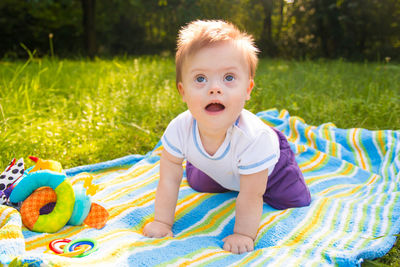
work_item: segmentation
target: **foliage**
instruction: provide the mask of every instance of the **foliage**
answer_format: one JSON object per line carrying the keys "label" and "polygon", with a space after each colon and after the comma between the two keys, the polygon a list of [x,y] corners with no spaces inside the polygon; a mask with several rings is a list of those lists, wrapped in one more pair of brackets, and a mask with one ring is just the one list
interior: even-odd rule
{"label": "foliage", "polygon": [[0,57],[11,58],[16,58],[25,56],[25,51],[21,48],[20,43],[24,44],[29,48],[37,50],[39,55],[49,54],[49,33],[55,34],[54,45],[58,54],[71,55],[71,50],[75,53],[81,53],[82,34],[81,19],[81,12],[79,2],[66,0],[60,1],[40,1],[30,0],[26,1],[2,0],[0,3],[0,34],[1,38],[0,47]]}
{"label": "foliage", "polygon": [[400,2],[396,0],[386,0],[382,1],[366,0],[300,0],[294,1],[289,11],[293,14],[295,25],[294,36],[288,40],[289,44],[300,46],[304,55],[312,57],[321,57],[334,58],[341,57],[355,59],[370,58],[381,59],[386,56],[396,55],[392,52],[399,51],[400,43],[400,20],[399,16]]}
{"label": "foliage", "polygon": [[[387,57],[400,60],[400,1],[395,0],[229,0],[102,0],[96,0],[96,27],[98,56],[120,55],[173,53],[175,48],[176,35],[180,27],[190,21],[197,19],[223,19],[231,21],[254,35],[257,43],[264,55],[272,57],[297,58],[345,58],[355,60],[383,60]],[[74,57],[84,54],[81,1],[75,0],[47,1],[27,0],[2,0],[0,4],[0,35],[2,39],[0,46],[0,58],[19,58],[25,55],[19,44],[23,43],[32,50],[36,50],[42,56],[50,54],[48,38],[49,32],[54,34],[55,55]]]}

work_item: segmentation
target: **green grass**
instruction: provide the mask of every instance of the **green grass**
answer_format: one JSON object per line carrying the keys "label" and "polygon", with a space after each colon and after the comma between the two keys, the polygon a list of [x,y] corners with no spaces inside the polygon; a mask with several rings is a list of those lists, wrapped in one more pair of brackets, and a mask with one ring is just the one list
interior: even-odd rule
{"label": "green grass", "polygon": [[[138,58],[86,61],[35,59],[31,58],[28,62],[0,62],[0,168],[4,168],[13,157],[24,157],[27,164],[31,164],[27,158],[31,155],[60,161],[65,168],[105,161],[131,154],[144,154],[155,146],[170,120],[185,109],[175,87],[175,70],[173,58],[151,57]],[[270,108],[287,109],[291,115],[301,116],[308,124],[317,125],[326,122],[332,122],[341,128],[360,127],[370,129],[400,129],[400,65],[379,63],[352,63],[340,61],[301,61],[261,60],[257,73],[256,86],[246,108],[254,112],[265,110]],[[380,261],[387,264],[394,264],[400,260],[399,245]]]}

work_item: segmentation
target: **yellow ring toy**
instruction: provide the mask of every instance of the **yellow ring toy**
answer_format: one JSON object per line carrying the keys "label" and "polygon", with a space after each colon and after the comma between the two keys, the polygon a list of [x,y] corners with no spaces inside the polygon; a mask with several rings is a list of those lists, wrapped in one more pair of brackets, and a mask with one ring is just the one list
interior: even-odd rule
{"label": "yellow ring toy", "polygon": [[[43,232],[52,233],[56,232],[66,225],[72,214],[74,208],[75,196],[71,183],[66,178],[66,174],[46,170],[30,173],[25,177],[24,177],[13,190],[10,196],[10,201],[15,203],[24,201],[21,207],[21,215],[24,225],[29,229],[36,232]],[[56,199],[56,204],[52,212],[40,215],[40,208],[51,202],[55,202]],[[48,188],[42,189],[45,185]],[[37,200],[43,198],[45,200]],[[35,191],[35,190],[40,188],[40,190]],[[53,195],[50,191],[49,190],[53,191]],[[54,195],[56,196],[54,200]]]}

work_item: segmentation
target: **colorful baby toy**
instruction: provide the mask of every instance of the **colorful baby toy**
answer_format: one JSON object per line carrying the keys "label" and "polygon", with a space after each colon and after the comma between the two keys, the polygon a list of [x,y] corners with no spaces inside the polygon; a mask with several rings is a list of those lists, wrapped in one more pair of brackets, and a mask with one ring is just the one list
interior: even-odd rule
{"label": "colorful baby toy", "polygon": [[29,157],[36,163],[34,167],[27,169],[19,182],[12,190],[9,201],[15,203],[22,202],[20,211],[23,224],[29,229],[36,232],[42,232],[53,233],[58,231],[67,224],[72,225],[81,225],[84,223],[94,228],[101,229],[105,224],[109,215],[105,208],[91,201],[90,195],[95,193],[98,187],[92,184],[93,177],[88,173],[84,185],[78,184],[72,185],[67,176],[63,171],[60,163],[52,160],[44,160],[34,157]]}
{"label": "colorful baby toy", "polygon": [[58,162],[53,160],[43,160],[39,158],[33,156],[29,156],[30,159],[36,163],[30,171],[31,172],[33,172],[41,170],[51,170],[53,171],[62,173],[63,171],[63,169],[61,163]]}
{"label": "colorful baby toy", "polygon": [[56,254],[60,256],[71,257],[83,257],[88,255],[91,253],[96,251],[98,247],[98,244],[96,240],[87,238],[83,238],[72,241],[69,239],[55,239],[49,243],[49,248],[46,252],[52,253]]}
{"label": "colorful baby toy", "polygon": [[6,205],[15,207],[19,207],[16,205],[12,205],[14,204],[9,201],[9,197],[13,189],[16,182],[23,176],[24,172],[24,162],[23,158],[19,159],[17,162],[15,158],[14,158],[6,168],[2,174],[1,172],[0,179],[0,205]]}

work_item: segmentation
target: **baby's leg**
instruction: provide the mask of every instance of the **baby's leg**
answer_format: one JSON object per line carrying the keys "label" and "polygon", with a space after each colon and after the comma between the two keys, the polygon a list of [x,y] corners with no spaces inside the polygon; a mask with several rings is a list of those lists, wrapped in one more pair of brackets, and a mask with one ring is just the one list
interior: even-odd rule
{"label": "baby's leg", "polygon": [[216,182],[206,174],[192,165],[191,163],[187,161],[186,166],[186,172],[187,180],[190,186],[195,190],[199,192],[218,193],[224,192],[228,192],[229,190],[224,188]]}
{"label": "baby's leg", "polygon": [[288,143],[285,136],[280,132],[278,130],[274,129],[277,133],[280,140],[280,156],[279,160],[275,166],[273,172],[268,177],[267,189],[264,195],[264,202],[277,209],[284,209],[298,207],[308,206],[311,201],[310,191],[305,183],[303,175],[295,159],[295,156]]}

